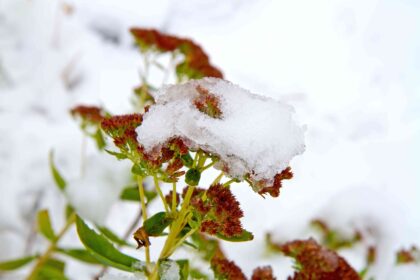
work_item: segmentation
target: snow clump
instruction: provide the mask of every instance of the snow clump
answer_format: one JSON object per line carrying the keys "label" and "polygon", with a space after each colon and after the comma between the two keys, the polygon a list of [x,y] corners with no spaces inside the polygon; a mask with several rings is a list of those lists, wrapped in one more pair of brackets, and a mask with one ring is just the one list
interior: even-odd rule
{"label": "snow clump", "polygon": [[255,180],[265,180],[272,182],[274,176],[286,168],[293,157],[304,152],[304,127],[298,125],[293,118],[294,110],[291,106],[270,98],[254,94],[240,87],[222,79],[214,78],[206,78],[177,85],[166,86],[154,94],[155,103],[144,115],[143,123],[136,129],[138,140],[148,152],[160,147],[173,137],[180,137],[193,149],[200,149],[218,156],[221,164],[218,168],[223,168],[230,176],[241,179],[249,175]]}

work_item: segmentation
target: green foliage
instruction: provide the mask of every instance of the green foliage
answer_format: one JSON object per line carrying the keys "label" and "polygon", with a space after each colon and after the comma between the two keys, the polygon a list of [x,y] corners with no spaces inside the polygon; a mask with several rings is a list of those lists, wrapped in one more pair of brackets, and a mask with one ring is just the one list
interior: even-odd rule
{"label": "green foliage", "polygon": [[158,236],[162,235],[163,231],[170,225],[173,220],[172,218],[167,216],[168,215],[164,212],[159,212],[146,220],[143,224],[144,229],[148,235],[149,236]]}
{"label": "green foliage", "polygon": [[68,249],[60,248],[56,250],[63,254],[83,262],[91,264],[101,264],[97,259],[93,257],[93,256],[88,250],[84,249],[66,248]]}
{"label": "green foliage", "polygon": [[94,230],[90,229],[80,217],[77,217],[76,222],[77,232],[81,241],[89,252],[100,262],[105,265],[108,265],[121,270],[133,272],[139,270],[139,265],[140,261],[130,256],[126,255],[122,253],[113,246],[104,236],[97,234]]}
{"label": "green foliage", "polygon": [[65,270],[65,264],[63,261],[56,259],[48,259],[42,267],[41,267],[36,276],[36,280],[43,280],[47,279],[56,280],[65,280],[69,279],[65,276],[64,272]]}
{"label": "green foliage", "polygon": [[109,154],[114,156],[119,160],[127,159],[127,155],[123,153],[117,152],[116,152],[109,150],[105,149],[105,151]]}
{"label": "green foliage", "polygon": [[49,213],[47,209],[46,209],[39,211],[37,217],[38,229],[41,234],[46,238],[52,241],[56,238],[54,231],[52,227],[50,218]]}
{"label": "green foliage", "polygon": [[201,173],[198,169],[194,168],[188,170],[185,176],[185,181],[188,185],[193,186],[197,186],[199,182],[201,177]]}
{"label": "green foliage", "polygon": [[36,256],[29,256],[21,258],[2,262],[0,262],[0,271],[10,271],[18,269],[28,264],[38,257]]}
{"label": "green foliage", "polygon": [[253,240],[254,237],[252,233],[248,231],[244,230],[243,230],[241,234],[230,237],[224,235],[220,233],[217,233],[216,236],[221,239],[226,241],[235,242],[241,242]]}
{"label": "green foliage", "polygon": [[142,177],[146,177],[148,174],[149,173],[146,167],[145,167],[141,164],[135,163],[137,164],[134,164],[131,170],[132,173],[136,175],[138,175]]}
{"label": "green foliage", "polygon": [[122,239],[116,234],[113,231],[106,227],[102,226],[97,226],[97,229],[106,237],[111,241],[116,244],[122,246],[135,247]]}
{"label": "green foliage", "polygon": [[53,178],[58,188],[62,191],[65,189],[67,184],[65,180],[61,175],[56,166],[53,159],[53,151],[50,151],[49,156],[49,163],[51,172],[53,176]]}
{"label": "green foliage", "polygon": [[[128,187],[124,188],[120,195],[120,199],[127,201],[140,202],[140,198],[138,188],[138,186],[126,186]],[[157,193],[158,192],[150,190],[152,191],[144,190],[147,203],[149,203],[157,197]]]}
{"label": "green foliage", "polygon": [[193,159],[190,154],[191,153],[186,153],[188,154],[181,155],[180,157],[182,161],[183,165],[189,168],[191,168],[193,165],[194,160]]}

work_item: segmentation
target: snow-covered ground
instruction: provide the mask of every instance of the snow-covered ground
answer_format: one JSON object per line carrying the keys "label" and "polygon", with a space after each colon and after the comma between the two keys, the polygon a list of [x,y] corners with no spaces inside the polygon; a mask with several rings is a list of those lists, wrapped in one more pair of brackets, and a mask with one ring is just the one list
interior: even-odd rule
{"label": "snow-covered ground", "polygon": [[[395,249],[420,243],[420,87],[420,2],[415,0],[299,1],[202,1],[77,0],[71,1],[33,0],[0,0],[0,260],[22,256],[25,252],[34,209],[45,207],[61,211],[64,201],[53,185],[48,168],[48,151],[54,147],[57,162],[67,178],[78,177],[82,135],[67,111],[79,103],[101,104],[114,114],[133,111],[130,101],[132,90],[139,82],[140,55],[134,47],[128,29],[133,26],[154,27],[174,34],[193,38],[208,52],[213,63],[222,69],[227,79],[251,91],[278,99],[294,106],[299,122],[307,125],[305,153],[291,161],[295,179],[285,182],[279,198],[262,198],[243,185],[237,185],[233,189],[245,211],[244,226],[255,234],[254,242],[226,244],[227,252],[248,275],[256,265],[271,264],[281,280],[290,270],[290,261],[264,255],[264,234],[270,230],[279,241],[308,236],[310,219],[321,217],[344,232],[358,229],[368,232],[379,246],[379,261],[372,272],[380,279],[402,279],[392,267]],[[116,221],[117,231],[123,232],[132,218],[117,213],[137,208],[124,205],[114,205],[109,220]],[[92,270],[74,264],[77,275],[73,279],[88,279]],[[363,260],[348,251],[349,261],[357,268],[363,267]],[[38,239],[33,250],[43,248],[45,241]],[[55,215],[53,223],[60,225],[62,215]],[[95,146],[89,144],[87,154],[94,154]],[[419,267],[406,267],[402,273],[414,274],[407,272]],[[70,237],[63,242],[72,242],[76,237]]]}

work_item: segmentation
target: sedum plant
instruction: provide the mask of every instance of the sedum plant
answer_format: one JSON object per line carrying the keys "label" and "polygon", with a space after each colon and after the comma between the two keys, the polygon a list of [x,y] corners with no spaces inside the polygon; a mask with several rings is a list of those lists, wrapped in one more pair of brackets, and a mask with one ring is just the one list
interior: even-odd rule
{"label": "sedum plant", "polygon": [[[223,79],[223,73],[211,64],[208,56],[199,45],[189,39],[172,36],[150,29],[132,28],[131,32],[144,60],[140,78],[141,84],[134,89],[133,104],[134,112],[123,115],[113,115],[104,108],[88,105],[78,105],[69,112],[79,124],[85,138],[95,142],[98,154],[127,163],[124,167],[129,174],[127,185],[111,196],[126,203],[138,203],[140,210],[124,236],[120,236],[94,216],[90,217],[70,195],[69,184],[54,163],[53,153],[50,154],[51,173],[58,188],[68,200],[65,210],[66,221],[60,230],[54,230],[48,209],[41,210],[37,217],[37,232],[50,242],[45,251],[18,259],[0,263],[0,272],[11,271],[31,265],[25,279],[70,279],[66,270],[63,256],[97,267],[96,279],[115,279],[105,272],[110,268],[132,273],[135,279],[248,279],[241,269],[226,256],[219,241],[240,242],[251,241],[254,235],[246,230],[241,220],[245,215],[231,189],[244,182],[259,196],[279,196],[283,181],[293,177],[289,164],[292,158],[304,152],[304,129],[293,120],[293,108],[275,100],[254,94]],[[314,221],[325,235],[323,246],[312,239],[277,244],[269,240],[268,244],[271,250],[296,259],[295,274],[289,279],[360,279],[359,274],[341,257],[333,251],[339,247],[350,245],[358,240],[341,240],[320,221]],[[59,242],[74,226],[80,241],[80,246],[75,248],[64,247]],[[276,279],[270,266],[256,267],[250,279]],[[176,253],[181,248],[188,250],[190,258],[179,258]],[[151,201],[159,202],[160,211],[150,211]],[[87,167],[82,164],[81,177],[86,177],[95,170],[87,172]],[[160,71],[161,82],[151,75],[152,70]],[[100,182],[92,180],[83,186],[87,189]],[[204,265],[198,266],[192,258],[199,258]],[[133,250],[133,240],[137,251],[128,255],[127,250]],[[112,177],[120,174],[113,168],[113,174],[104,173]],[[122,185],[120,180],[107,179]],[[213,175],[211,180],[203,179]]]}

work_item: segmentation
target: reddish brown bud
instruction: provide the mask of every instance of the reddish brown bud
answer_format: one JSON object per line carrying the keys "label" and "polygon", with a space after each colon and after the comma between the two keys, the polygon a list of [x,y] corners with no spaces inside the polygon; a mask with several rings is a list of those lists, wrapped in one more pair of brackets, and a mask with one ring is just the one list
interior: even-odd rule
{"label": "reddish brown bud", "polygon": [[299,265],[300,270],[295,272],[294,276],[288,279],[305,279],[313,279],[314,274],[319,279],[334,279],[357,280],[361,279],[357,272],[341,257],[334,252],[319,245],[314,239],[311,238],[307,240],[298,240],[286,243],[282,245],[277,245],[279,250],[283,252],[286,255],[294,258]]}
{"label": "reddish brown bud", "polygon": [[196,87],[196,89],[199,94],[193,101],[193,103],[198,110],[206,114],[211,117],[216,118],[221,118],[222,116],[222,112],[220,108],[219,99],[218,97],[211,93],[205,88],[200,85]]}
{"label": "reddish brown bud", "polygon": [[259,267],[255,269],[254,269],[251,280],[273,280],[277,279],[273,276],[273,272],[271,267],[270,266],[266,266],[264,267]]}
{"label": "reddish brown bud", "polygon": [[93,124],[98,124],[105,118],[105,114],[101,108],[99,108],[101,107],[80,105],[73,108],[72,108],[70,112],[73,117],[79,117],[83,120]]}
{"label": "reddish brown bud", "polygon": [[241,269],[232,261],[226,260],[228,259],[215,257],[211,260],[211,265],[217,279],[238,280],[246,280],[246,278]]}
{"label": "reddish brown bud", "polygon": [[261,189],[257,192],[262,195],[267,193],[271,195],[273,197],[278,197],[280,193],[280,189],[282,186],[282,180],[288,180],[292,178],[293,174],[290,167],[288,167],[285,169],[280,173],[276,175],[275,175],[273,184],[270,186],[266,186],[263,181],[257,182],[256,185],[260,187],[260,188]]}

